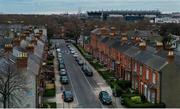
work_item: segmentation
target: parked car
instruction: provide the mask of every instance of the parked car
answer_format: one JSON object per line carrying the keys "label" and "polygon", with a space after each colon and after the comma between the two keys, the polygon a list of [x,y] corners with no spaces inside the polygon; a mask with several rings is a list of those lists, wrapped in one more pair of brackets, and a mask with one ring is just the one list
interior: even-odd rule
{"label": "parked car", "polygon": [[62,69],[65,69],[65,65],[64,64],[60,64],[59,67],[60,69],[58,70]]}
{"label": "parked car", "polygon": [[68,84],[68,78],[65,74],[65,76],[60,76],[60,82],[63,84]]}
{"label": "parked car", "polygon": [[107,91],[101,91],[99,94],[99,98],[102,103],[103,104],[107,104],[108,105],[112,104],[112,100],[111,97]]}
{"label": "parked car", "polygon": [[76,58],[78,64],[81,66],[84,64],[83,60],[79,58]]}
{"label": "parked car", "polygon": [[59,58],[58,62],[60,63],[58,64],[64,64],[64,62],[63,58]]}
{"label": "parked car", "polygon": [[75,52],[75,50],[70,50],[71,54],[74,54]]}
{"label": "parked car", "polygon": [[64,91],[62,97],[65,103],[66,102],[72,102],[73,100],[73,95],[71,91]]}
{"label": "parked car", "polygon": [[85,75],[88,76],[93,76],[93,72],[92,71],[88,66],[84,64],[82,67],[82,69]]}
{"label": "parked car", "polygon": [[74,58],[78,58],[79,54],[78,56],[78,53],[74,53],[73,56]]}
{"label": "parked car", "polygon": [[67,75],[66,70],[64,69],[60,69],[60,73],[59,71],[60,75],[60,76],[64,76]]}
{"label": "parked car", "polygon": [[61,52],[61,49],[59,48],[55,49],[58,51],[56,52]]}
{"label": "parked car", "polygon": [[58,58],[62,58],[62,54],[58,54]]}

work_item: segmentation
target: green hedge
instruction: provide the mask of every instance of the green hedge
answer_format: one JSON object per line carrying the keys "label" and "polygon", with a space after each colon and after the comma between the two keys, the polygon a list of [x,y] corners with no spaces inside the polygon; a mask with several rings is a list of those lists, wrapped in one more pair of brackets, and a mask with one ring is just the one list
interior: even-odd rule
{"label": "green hedge", "polygon": [[141,100],[142,98],[143,97],[139,94],[122,94],[122,98],[124,99],[124,105],[129,108],[164,108],[165,106],[165,104],[164,103],[156,104],[150,103],[146,101],[146,102],[141,101],[141,103],[134,103],[131,99],[131,97],[137,96],[141,96]]}
{"label": "green hedge", "polygon": [[53,60],[47,60],[46,64],[47,62],[47,65],[53,65]]}
{"label": "green hedge", "polygon": [[57,106],[56,102],[45,102],[47,103],[43,103],[43,108],[48,108],[48,104],[50,107],[51,108],[56,108]]}
{"label": "green hedge", "polygon": [[124,102],[127,107],[130,108],[164,108],[165,106],[166,105],[162,103],[160,104],[146,103],[142,103],[136,104],[133,102],[132,101],[130,98],[126,97],[125,99],[124,97]]}
{"label": "green hedge", "polygon": [[126,80],[117,80],[117,83],[122,89],[126,89],[131,88],[131,82]]}
{"label": "green hedge", "polygon": [[42,96],[47,97],[54,97],[56,92],[55,93],[55,88],[53,89],[45,89],[44,95]]}

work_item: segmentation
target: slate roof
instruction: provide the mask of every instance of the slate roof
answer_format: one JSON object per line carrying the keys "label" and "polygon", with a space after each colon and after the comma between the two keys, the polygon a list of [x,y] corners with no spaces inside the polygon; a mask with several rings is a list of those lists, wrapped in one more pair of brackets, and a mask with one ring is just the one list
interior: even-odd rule
{"label": "slate roof", "polygon": [[4,48],[5,44],[8,44],[12,42],[12,38],[4,37],[6,38],[3,38],[0,42],[0,48]]}
{"label": "slate roof", "polygon": [[29,71],[30,71],[37,75],[39,71],[41,60],[39,57],[33,54],[30,54],[28,58],[28,67]]}
{"label": "slate roof", "polygon": [[142,63],[144,63],[148,60],[151,59],[154,55],[150,52],[146,50],[141,51],[138,55],[137,55],[133,58],[136,58],[134,59]]}
{"label": "slate roof", "polygon": [[102,43],[106,43],[109,39],[109,37],[105,37],[102,39],[101,40]]}
{"label": "slate roof", "polygon": [[37,44],[34,49],[34,54],[41,58],[42,58],[44,47],[45,44],[41,41],[39,40],[38,39]]}
{"label": "slate roof", "polygon": [[110,39],[105,42],[105,43],[108,47],[112,47],[113,43],[115,43],[115,40],[117,39],[112,38],[108,38]]}
{"label": "slate roof", "polygon": [[153,57],[145,62],[145,64],[154,69],[158,71],[160,71],[164,66],[168,64],[166,60],[166,59],[163,58],[159,56],[153,55]]}
{"label": "slate roof", "polygon": [[126,55],[133,58],[141,52],[139,48],[132,46],[131,47],[123,53],[127,54]]}

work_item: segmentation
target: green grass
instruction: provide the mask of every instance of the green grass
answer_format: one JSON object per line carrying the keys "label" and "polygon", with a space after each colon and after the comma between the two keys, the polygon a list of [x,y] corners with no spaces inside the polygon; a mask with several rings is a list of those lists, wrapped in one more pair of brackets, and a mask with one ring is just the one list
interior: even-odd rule
{"label": "green grass", "polygon": [[50,108],[55,108],[57,107],[57,106],[56,102],[45,102],[47,103],[43,103],[43,108],[49,108],[48,106],[50,106]]}
{"label": "green grass", "polygon": [[42,96],[47,97],[54,97],[55,95],[55,88],[53,89],[45,89],[44,95]]}

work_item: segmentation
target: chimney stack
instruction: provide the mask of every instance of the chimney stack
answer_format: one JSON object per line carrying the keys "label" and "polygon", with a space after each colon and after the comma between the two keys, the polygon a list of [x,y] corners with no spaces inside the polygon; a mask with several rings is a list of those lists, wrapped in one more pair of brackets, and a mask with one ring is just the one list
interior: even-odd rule
{"label": "chimney stack", "polygon": [[19,46],[21,41],[20,37],[18,37],[13,40],[13,45],[15,46]]}
{"label": "chimney stack", "polygon": [[109,35],[109,33],[108,28],[104,27],[102,28],[101,29],[101,35]]}
{"label": "chimney stack", "polygon": [[5,52],[11,52],[13,47],[12,44],[5,44]]}
{"label": "chimney stack", "polygon": [[17,59],[17,63],[16,61],[17,68],[26,68],[27,66],[28,57],[26,52],[22,52],[18,55]]}
{"label": "chimney stack", "polygon": [[28,52],[33,53],[34,51],[34,44],[28,44],[28,46],[26,48]]}
{"label": "chimney stack", "polygon": [[142,41],[144,42],[140,42],[139,44],[139,48],[142,50],[145,50],[146,48],[146,42]]}
{"label": "chimney stack", "polygon": [[121,35],[121,43],[122,45],[126,43],[128,40],[126,35],[124,34],[125,35]]}
{"label": "chimney stack", "polygon": [[168,53],[167,57],[168,63],[172,63],[174,60],[174,56],[175,58],[174,53],[173,51],[168,51]]}
{"label": "chimney stack", "polygon": [[23,32],[20,36],[21,40],[27,39],[26,38],[26,34],[24,33]]}
{"label": "chimney stack", "polygon": [[111,34],[109,34],[111,38],[114,38],[116,34],[116,28],[114,27],[110,27],[111,32],[109,33]]}
{"label": "chimney stack", "polygon": [[38,38],[37,40],[37,38],[33,38],[31,41],[32,44],[37,45]]}
{"label": "chimney stack", "polygon": [[157,51],[163,49],[163,43],[161,42],[156,42],[156,49]]}

